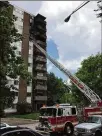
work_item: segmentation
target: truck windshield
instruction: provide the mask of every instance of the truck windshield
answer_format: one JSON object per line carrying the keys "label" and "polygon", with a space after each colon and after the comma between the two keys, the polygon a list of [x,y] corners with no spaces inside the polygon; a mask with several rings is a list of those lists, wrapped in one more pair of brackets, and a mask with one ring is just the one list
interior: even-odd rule
{"label": "truck windshield", "polygon": [[55,118],[56,114],[56,109],[54,108],[43,108],[41,109],[40,110],[40,115],[43,116],[54,116]]}
{"label": "truck windshield", "polygon": [[88,121],[86,122],[90,123],[94,123],[101,124],[101,120],[100,117],[88,117]]}

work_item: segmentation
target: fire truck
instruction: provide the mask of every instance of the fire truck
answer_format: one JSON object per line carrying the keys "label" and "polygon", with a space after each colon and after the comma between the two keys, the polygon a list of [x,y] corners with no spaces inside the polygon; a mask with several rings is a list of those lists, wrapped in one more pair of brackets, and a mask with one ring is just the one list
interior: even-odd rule
{"label": "fire truck", "polygon": [[53,135],[57,133],[58,135],[58,132],[63,132],[67,134],[72,135],[74,132],[74,127],[77,123],[78,125],[77,110],[76,106],[72,106],[69,104],[57,104],[53,106],[48,106],[48,107],[44,105],[40,110],[39,125],[35,128],[40,132],[45,134],[46,133],[47,133],[51,135]]}
{"label": "fire truck", "polygon": [[[39,118],[39,124],[37,128],[37,130],[45,132],[49,132],[53,134],[53,132],[63,132],[67,134],[68,135],[72,135],[74,131],[74,126],[78,124],[78,114],[76,106],[72,106],[67,104],[58,104],[60,105],[56,105],[48,107],[45,106],[40,109],[41,116]],[[90,107],[85,107],[82,109],[82,113],[84,120],[87,120],[87,117],[91,115],[95,115],[98,114],[102,115],[102,101],[100,97],[84,83],[74,75],[62,65],[57,61],[53,58],[48,55],[44,49],[37,44],[37,41],[34,40],[33,43],[37,49],[38,48],[55,66],[65,74],[78,89],[86,96],[89,101],[90,101],[91,105]]]}

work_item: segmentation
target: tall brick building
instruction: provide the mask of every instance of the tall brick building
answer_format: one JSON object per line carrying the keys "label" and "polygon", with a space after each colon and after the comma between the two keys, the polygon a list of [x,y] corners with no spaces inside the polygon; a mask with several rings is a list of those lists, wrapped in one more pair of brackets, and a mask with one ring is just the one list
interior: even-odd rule
{"label": "tall brick building", "polygon": [[[16,54],[24,59],[25,64],[28,66],[28,71],[33,75],[33,79],[34,79],[28,86],[26,82],[26,81],[19,77],[15,80],[12,79],[8,77],[8,84],[14,84],[18,90],[14,90],[16,95],[15,98],[14,104],[15,106],[17,102],[25,102],[32,103],[33,110],[39,110],[39,109],[43,103],[46,103],[47,99],[47,70],[46,63],[47,61],[46,56],[43,55],[34,45],[31,39],[31,35],[33,35],[33,40],[37,40],[36,41],[40,46],[46,50],[46,24],[45,17],[39,14],[38,14],[35,16],[27,12],[16,6],[12,5],[8,4],[9,5],[12,6],[12,13],[17,17],[17,21],[15,21],[15,26],[19,33],[23,35],[23,40],[18,42],[14,43],[16,45],[17,49]],[[7,6],[7,3],[0,1],[0,6]]]}

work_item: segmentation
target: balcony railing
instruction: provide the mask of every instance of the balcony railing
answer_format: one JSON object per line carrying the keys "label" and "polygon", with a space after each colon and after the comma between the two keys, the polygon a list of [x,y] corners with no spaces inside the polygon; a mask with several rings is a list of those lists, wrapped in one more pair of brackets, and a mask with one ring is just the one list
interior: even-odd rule
{"label": "balcony railing", "polygon": [[46,42],[43,42],[39,40],[37,40],[37,44],[44,46],[46,46]]}
{"label": "balcony railing", "polygon": [[46,58],[40,57],[36,57],[37,58],[34,60],[39,61],[47,62]]}
{"label": "balcony railing", "polygon": [[35,88],[35,89],[40,90],[47,90],[47,86],[39,85],[38,84]]}
{"label": "balcony railing", "polygon": [[36,66],[35,69],[37,70],[41,70],[46,71],[48,69],[46,67]]}
{"label": "balcony railing", "polygon": [[47,77],[45,76],[38,76],[38,75],[34,78],[34,79],[38,80],[36,79],[43,80],[47,80]]}
{"label": "balcony railing", "polygon": [[35,100],[44,101],[48,100],[47,99],[47,96],[35,96]]}

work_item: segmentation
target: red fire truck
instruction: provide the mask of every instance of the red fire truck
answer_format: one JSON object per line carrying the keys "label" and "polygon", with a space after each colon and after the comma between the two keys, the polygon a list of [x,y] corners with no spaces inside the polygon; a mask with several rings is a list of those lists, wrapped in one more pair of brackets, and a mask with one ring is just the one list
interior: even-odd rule
{"label": "red fire truck", "polygon": [[50,106],[43,106],[40,110],[39,124],[36,128],[36,130],[37,130],[42,133],[49,133],[53,135],[59,132],[63,132],[67,134],[72,135],[74,131],[74,127],[77,123],[78,125],[77,111],[76,106],[72,106],[69,104],[56,104],[58,105]]}
{"label": "red fire truck", "polygon": [[[75,126],[78,122],[78,114],[77,110],[75,106],[66,105],[62,104],[64,105],[60,105],[49,107],[42,107],[40,111],[41,111],[41,115],[39,120],[40,124],[37,128],[37,129],[41,130],[45,131],[44,130],[52,132],[58,132],[62,131],[69,135],[72,135],[74,130],[74,124]],[[37,49],[38,48],[53,64],[65,74],[78,89],[86,96],[91,103],[92,105],[89,107],[87,107],[83,108],[82,113],[84,120],[86,120],[89,115],[93,115],[100,114],[102,115],[102,101],[100,97],[98,95],[79,79],[69,71],[62,65],[57,61],[49,56],[44,49],[40,47],[37,43],[37,42],[33,41],[35,42],[33,42]]]}

